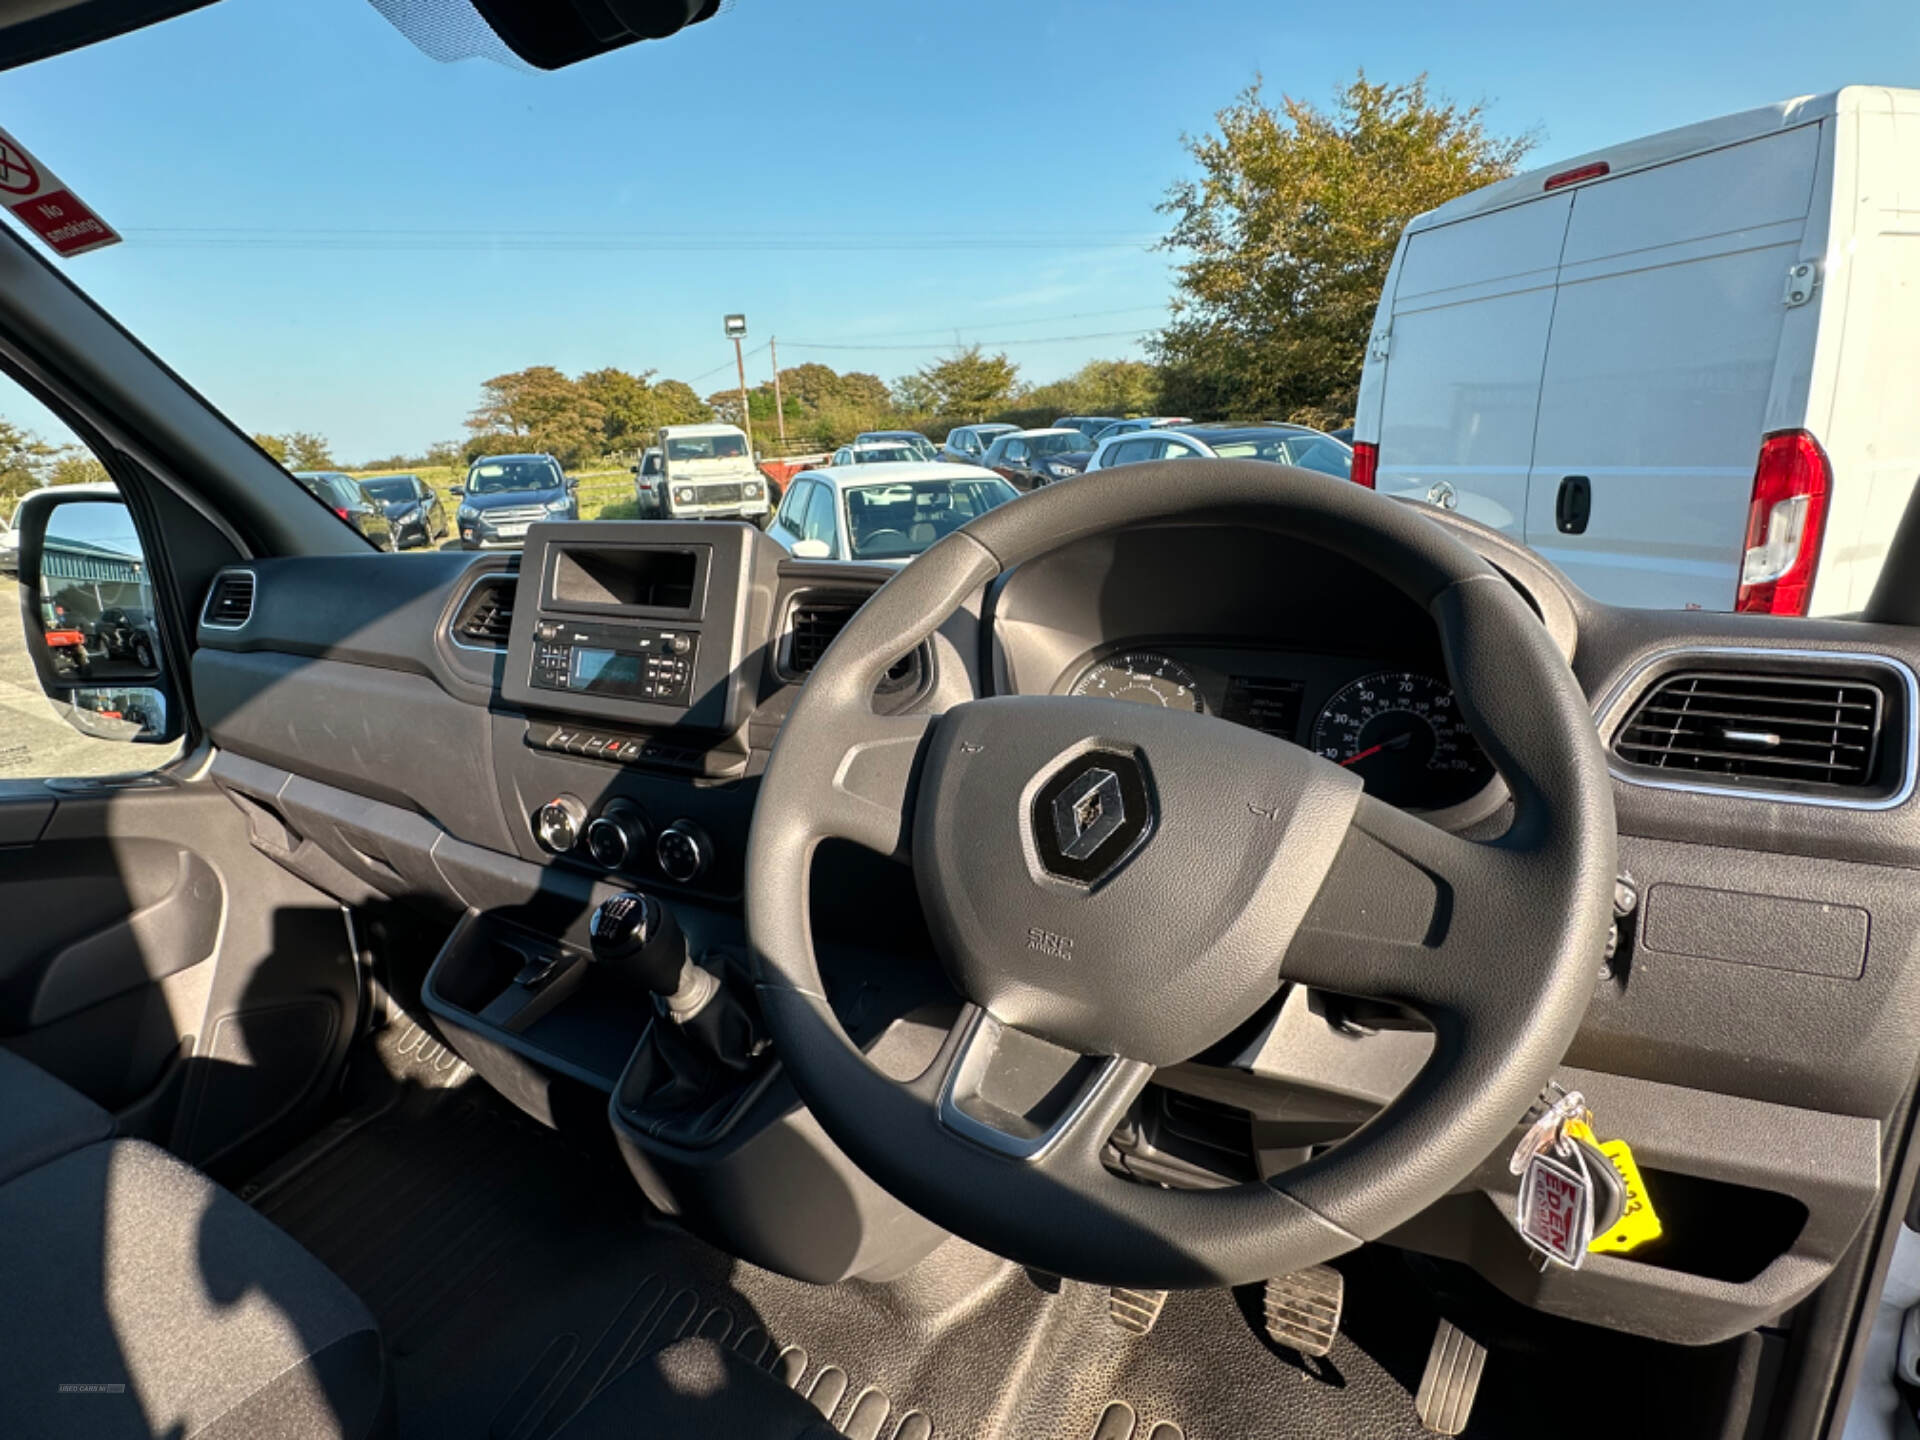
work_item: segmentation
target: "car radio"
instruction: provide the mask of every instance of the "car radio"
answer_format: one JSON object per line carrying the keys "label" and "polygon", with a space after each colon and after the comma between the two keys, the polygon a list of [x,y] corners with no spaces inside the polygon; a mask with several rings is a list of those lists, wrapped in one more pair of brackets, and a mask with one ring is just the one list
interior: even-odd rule
{"label": "car radio", "polygon": [[698,634],[691,630],[602,623],[588,623],[542,618],[536,623],[530,684],[535,688],[685,707],[689,700]]}

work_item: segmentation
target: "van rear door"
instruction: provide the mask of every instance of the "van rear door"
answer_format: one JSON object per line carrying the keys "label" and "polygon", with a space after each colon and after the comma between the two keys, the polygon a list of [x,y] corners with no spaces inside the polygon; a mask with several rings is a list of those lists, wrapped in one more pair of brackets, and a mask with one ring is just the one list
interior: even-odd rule
{"label": "van rear door", "polygon": [[1670,608],[1733,608],[1754,472],[1780,345],[1788,268],[1798,259],[1820,154],[1821,126],[1815,123],[1574,189],[1542,390],[1527,503],[1526,542],[1596,597],[1613,603]]}
{"label": "van rear door", "polygon": [[1427,499],[1519,536],[1524,523],[1539,388],[1553,308],[1553,289],[1571,206],[1570,196],[1556,194],[1409,234],[1400,258],[1382,387],[1377,490]]}

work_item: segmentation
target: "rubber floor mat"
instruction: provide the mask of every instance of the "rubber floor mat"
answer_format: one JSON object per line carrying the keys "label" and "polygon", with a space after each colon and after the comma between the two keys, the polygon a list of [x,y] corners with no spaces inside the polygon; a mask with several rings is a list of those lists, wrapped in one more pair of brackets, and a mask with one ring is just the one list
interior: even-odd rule
{"label": "rubber floor mat", "polygon": [[896,1282],[814,1287],[735,1261],[654,1217],[618,1162],[581,1155],[474,1082],[443,1089],[402,1082],[393,1098],[339,1122],[241,1192],[343,1277],[379,1318],[394,1360],[402,1436],[544,1440],[634,1360],[685,1334],[706,1334],[781,1375],[849,1435],[868,1440],[1203,1440],[1412,1439],[1421,1435],[1404,1371],[1417,1385],[1419,1357],[1385,1366],[1343,1335],[1326,1361],[1301,1363],[1265,1340],[1257,1291],[1173,1293],[1150,1336],[1113,1326],[1103,1288],[1038,1282],[1021,1269],[954,1240]]}

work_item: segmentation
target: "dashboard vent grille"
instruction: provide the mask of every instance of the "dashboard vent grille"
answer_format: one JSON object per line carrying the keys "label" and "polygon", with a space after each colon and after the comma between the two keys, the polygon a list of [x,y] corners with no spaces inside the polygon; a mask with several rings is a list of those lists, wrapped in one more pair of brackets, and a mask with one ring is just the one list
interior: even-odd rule
{"label": "dashboard vent grille", "polygon": [[504,649],[508,642],[513,616],[515,576],[507,575],[481,581],[469,592],[455,618],[453,629],[456,640],[469,645]]}
{"label": "dashboard vent grille", "polygon": [[788,660],[790,670],[796,677],[810,672],[859,607],[858,601],[828,601],[808,599],[794,604],[791,614]]}
{"label": "dashboard vent grille", "polygon": [[203,623],[211,628],[238,629],[247,625],[253,612],[257,580],[251,571],[234,571],[217,576],[209,595],[203,614]]}
{"label": "dashboard vent grille", "polygon": [[1879,685],[1857,678],[1685,671],[1664,676],[1644,695],[1617,734],[1612,747],[1620,759],[1640,766],[1724,777],[1735,782],[1795,782],[1836,789],[1859,789],[1872,781],[1887,697]]}
{"label": "dashboard vent grille", "polygon": [[[866,600],[862,598],[802,598],[792,605],[788,626],[786,669],[791,676],[798,678],[811,672],[834,640]],[[885,695],[918,686],[922,672],[921,651],[915,650],[899,660],[889,669],[878,687],[878,693]]]}

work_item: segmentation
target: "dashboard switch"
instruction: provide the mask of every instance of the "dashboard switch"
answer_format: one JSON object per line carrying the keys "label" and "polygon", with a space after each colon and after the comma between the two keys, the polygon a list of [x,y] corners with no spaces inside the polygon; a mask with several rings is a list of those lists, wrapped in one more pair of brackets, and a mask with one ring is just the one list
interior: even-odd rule
{"label": "dashboard switch", "polygon": [[640,810],[628,801],[615,799],[604,806],[601,813],[586,826],[585,837],[587,850],[594,862],[609,870],[621,869],[634,857],[634,852],[647,841],[648,827]]}
{"label": "dashboard switch", "polygon": [[691,821],[680,818],[661,831],[656,843],[656,858],[662,873],[669,879],[681,884],[691,883],[707,869],[712,857],[712,847],[705,834]]}

